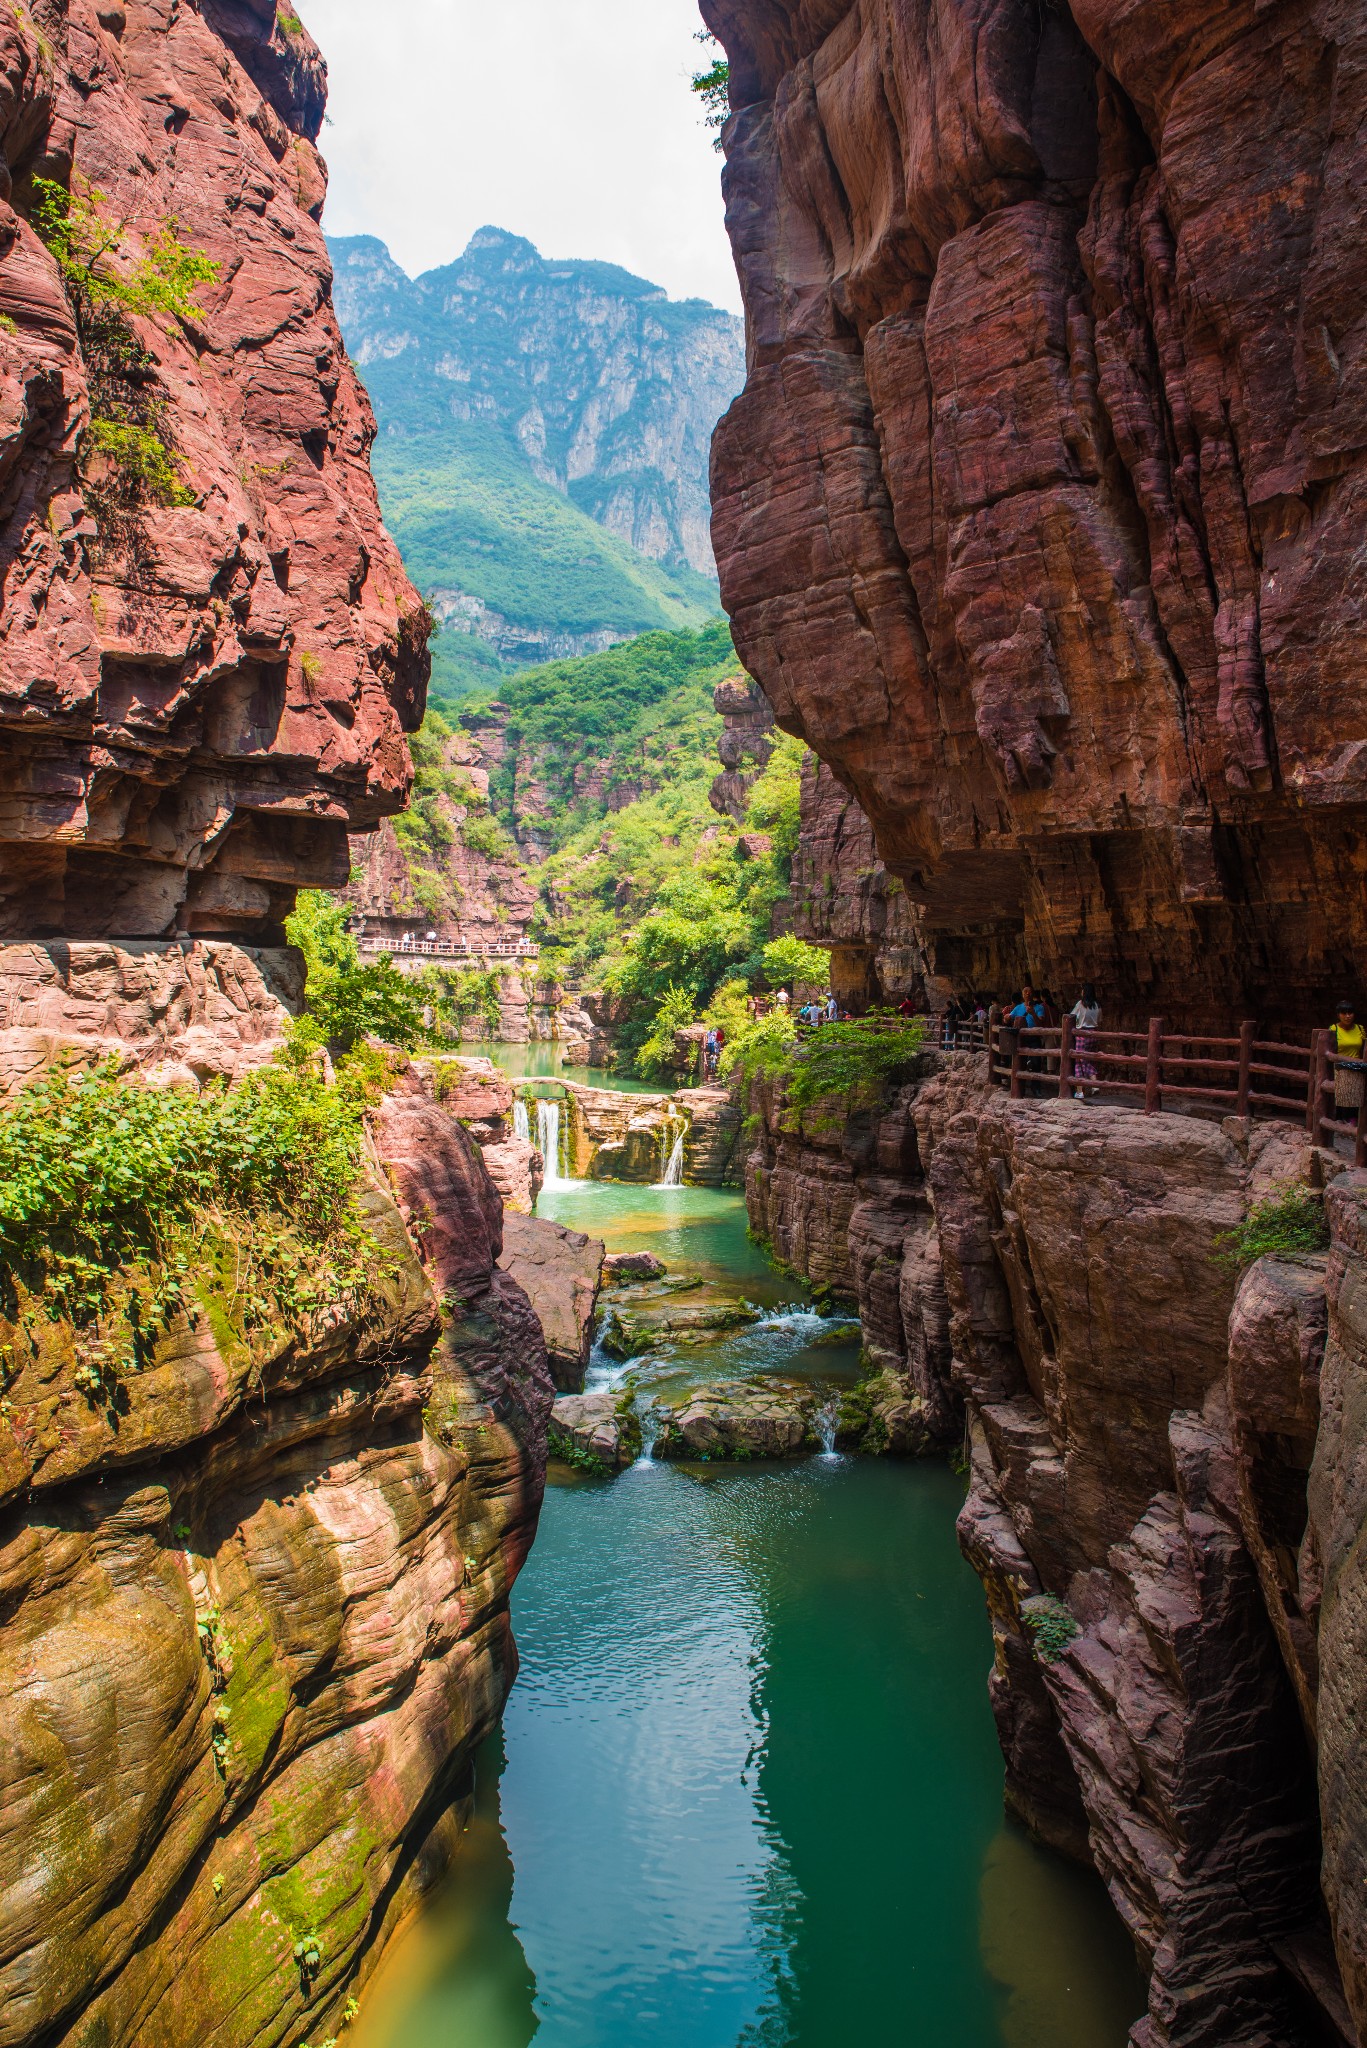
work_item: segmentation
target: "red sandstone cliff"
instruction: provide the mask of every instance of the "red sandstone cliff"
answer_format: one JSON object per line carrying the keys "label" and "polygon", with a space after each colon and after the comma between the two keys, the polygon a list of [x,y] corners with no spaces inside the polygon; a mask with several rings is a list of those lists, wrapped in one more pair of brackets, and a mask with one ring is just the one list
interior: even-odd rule
{"label": "red sandstone cliff", "polygon": [[[422,717],[426,620],[380,521],[367,461],[374,423],[337,332],[320,218],[327,177],[314,145],[323,114],[325,66],[294,17],[263,1],[37,0],[32,10],[0,7],[0,736],[0,936],[273,932],[300,885],[341,886],[348,876],[347,835],[400,808],[412,777],[403,735]],[[117,305],[107,288],[131,286],[164,239],[218,267],[180,312]],[[40,179],[69,187],[85,227],[78,254],[101,242],[95,298],[74,288],[31,223],[43,213]]]}
{"label": "red sandstone cliff", "polygon": [[916,907],[932,972],[1005,984],[1025,967],[1055,983],[1091,975],[1120,1011],[1260,1015],[1304,1026],[1344,982],[1360,992],[1367,931],[1367,647],[1363,539],[1367,492],[1367,205],[1364,194],[1367,21],[1355,0],[1205,5],[1159,0],[702,0],[732,62],[725,190],[749,322],[749,380],[714,445],[715,543],[738,650],[787,729],[802,733],[858,797]]}
{"label": "red sandstone cliff", "polygon": [[[1074,1102],[1015,1102],[984,1087],[978,1061],[955,1055],[877,1102],[826,1103],[795,1117],[772,1078],[750,1086],[754,1136],[744,1170],[751,1224],[790,1266],[858,1302],[871,1377],[842,1418],[843,1440],[903,1454],[968,1443],[972,1469],[960,1540],[985,1585],[995,1651],[990,1683],[1012,1807],[1049,1842],[1095,1864],[1150,1971],[1150,2012],[1133,2033],[1134,2048],[1307,2048],[1354,2041],[1367,2012],[1367,1919],[1362,1904],[1367,1805],[1360,1735],[1367,1689],[1361,1547],[1367,1426],[1358,1389],[1367,1355],[1367,1178],[1308,1150],[1291,1126],[1214,1123]],[[1218,1240],[1269,1187],[1314,1171],[1337,1176],[1326,1198],[1335,1240],[1331,1255],[1261,1259],[1240,1279],[1218,1256]],[[1062,1627],[1058,1655],[1046,1656],[1029,1618],[1041,1599]]]}

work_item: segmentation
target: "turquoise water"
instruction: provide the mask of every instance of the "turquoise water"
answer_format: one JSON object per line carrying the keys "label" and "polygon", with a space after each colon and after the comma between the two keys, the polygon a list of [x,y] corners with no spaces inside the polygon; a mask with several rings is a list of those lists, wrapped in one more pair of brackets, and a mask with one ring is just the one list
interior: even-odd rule
{"label": "turquoise water", "polygon": [[467,1044],[459,1048],[464,1055],[490,1058],[513,1079],[566,1078],[589,1085],[614,1089],[619,1092],[657,1094],[668,1091],[659,1084],[617,1075],[608,1070],[564,1066],[561,1047],[558,1043],[541,1041],[518,1046],[489,1042]]}
{"label": "turquoise water", "polygon": [[[513,1595],[522,1667],[503,1727],[479,1758],[476,1813],[452,1878],[387,1960],[351,2040],[360,2048],[681,2048],[1121,2048],[1143,2000],[1119,1927],[1096,1881],[1035,1846],[1002,1818],[1002,1769],[985,1692],[992,1650],[981,1590],[954,1541],[963,1483],[944,1467],[816,1458],[788,1467],[692,1470],[641,1463],[610,1484],[566,1479],[549,1487],[537,1543]],[[606,1236],[615,1249],[647,1247],[753,1295],[764,1262],[746,1240],[740,1197],[707,1189],[651,1190],[595,1184],[558,1190],[546,1213]],[[741,1370],[745,1331],[718,1369]]]}

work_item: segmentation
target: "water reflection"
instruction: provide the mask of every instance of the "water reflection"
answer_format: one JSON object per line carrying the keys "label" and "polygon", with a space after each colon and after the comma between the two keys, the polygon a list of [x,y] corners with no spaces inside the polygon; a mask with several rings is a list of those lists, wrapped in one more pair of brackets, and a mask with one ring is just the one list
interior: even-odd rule
{"label": "water reflection", "polygon": [[537,1545],[514,1598],[524,1669],[507,1711],[501,1842],[485,1776],[481,1826],[446,1892],[368,1998],[359,2048],[520,2048],[534,2036],[540,2048],[831,2048],[845,2042],[975,2048],[1120,2048],[1140,2002],[1112,1921],[1088,1882],[1001,1824],[1001,1766],[984,1692],[988,1645],[980,1591],[953,1543],[957,1485],[946,1471],[815,1459],[798,1467],[696,1474],[643,1465],[612,1484],[553,1487]]}
{"label": "water reflection", "polygon": [[982,1872],[980,1941],[984,1964],[1000,1988],[1002,2040],[1006,2048],[1056,2048],[1060,2041],[1080,2043],[1120,2041],[1146,2002],[1143,1981],[1123,1930],[1097,1879],[1061,1857],[1040,1849],[1017,1824],[1007,1821],[988,1847]]}

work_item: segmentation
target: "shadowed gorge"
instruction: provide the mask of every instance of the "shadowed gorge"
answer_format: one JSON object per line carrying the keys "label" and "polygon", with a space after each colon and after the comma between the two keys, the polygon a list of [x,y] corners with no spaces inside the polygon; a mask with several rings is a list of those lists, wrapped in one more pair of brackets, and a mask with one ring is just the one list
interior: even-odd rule
{"label": "shadowed gorge", "polygon": [[1364,890],[1362,555],[1364,447],[1361,17],[1354,5],[1025,5],[1022,0],[872,0],[815,6],[705,0],[732,63],[725,191],[748,317],[749,377],[714,446],[714,544],[739,652],[789,730],[803,734],[858,798],[914,907],[937,989],[1090,976],[1129,1012],[1299,1020],[1361,984]]}

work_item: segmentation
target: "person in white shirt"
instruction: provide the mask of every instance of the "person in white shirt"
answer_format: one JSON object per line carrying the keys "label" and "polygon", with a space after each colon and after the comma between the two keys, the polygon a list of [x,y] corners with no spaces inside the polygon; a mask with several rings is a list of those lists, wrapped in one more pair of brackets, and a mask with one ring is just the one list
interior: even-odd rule
{"label": "person in white shirt", "polygon": [[[1094,1083],[1096,1079],[1095,1064],[1085,1056],[1093,1044],[1092,1034],[1099,1028],[1101,1012],[1094,985],[1089,982],[1083,985],[1081,996],[1070,1012],[1076,1028],[1075,1041],[1074,1078]],[[1074,1089],[1075,1099],[1084,1099],[1085,1089],[1079,1086]]]}

